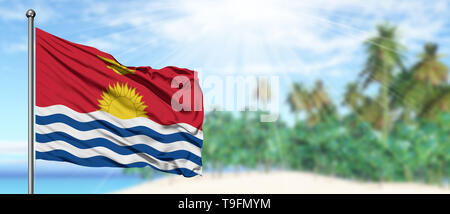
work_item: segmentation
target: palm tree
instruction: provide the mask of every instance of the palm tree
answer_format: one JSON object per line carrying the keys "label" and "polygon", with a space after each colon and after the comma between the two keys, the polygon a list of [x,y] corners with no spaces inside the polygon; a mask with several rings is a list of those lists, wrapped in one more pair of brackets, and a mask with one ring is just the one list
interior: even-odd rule
{"label": "palm tree", "polygon": [[414,78],[420,81],[436,86],[440,85],[446,82],[448,78],[448,74],[449,70],[446,65],[438,61],[438,54],[437,56],[438,44],[428,42],[424,47],[424,52],[421,56],[420,60],[417,64],[413,66],[412,70]]}
{"label": "palm tree", "polygon": [[320,120],[322,121],[326,119],[330,116],[335,113],[335,108],[324,87],[322,81],[318,80],[316,82],[311,94],[312,97],[315,104],[315,106],[320,116]]}
{"label": "palm tree", "polygon": [[420,54],[420,59],[409,71],[405,71],[398,75],[392,86],[393,90],[398,91],[398,93],[402,95],[393,100],[395,105],[401,105],[402,109],[402,114],[401,119],[405,121],[412,120],[409,118],[415,116],[421,118],[432,119],[440,111],[446,111],[448,105],[446,99],[449,95],[448,87],[444,85],[447,83],[449,69],[446,65],[438,61],[437,51],[438,47],[435,43],[427,43],[424,47],[424,53]]}
{"label": "palm tree", "polygon": [[391,84],[389,89],[392,93],[391,100],[392,107],[400,110],[400,114],[398,118],[399,121],[410,123],[413,121],[414,115],[418,108],[421,104],[421,98],[417,97],[424,95],[423,90],[419,87],[418,80],[412,77],[410,70],[404,70],[398,75],[394,78]]}
{"label": "palm tree", "polygon": [[267,80],[267,78],[261,78],[257,81],[257,85],[255,89],[254,90],[254,98],[259,101],[262,105],[262,110],[265,111],[267,110],[267,104],[271,99],[272,95],[271,92],[271,88],[270,84]]}
{"label": "palm tree", "polygon": [[435,119],[439,112],[450,112],[450,86],[446,85],[438,88],[437,89],[432,91],[424,102],[424,103],[417,115],[418,117],[428,119]]}
{"label": "palm tree", "polygon": [[360,91],[357,83],[348,83],[346,87],[343,104],[346,105],[348,105],[356,114],[359,110],[359,106],[360,107],[363,96]]}
{"label": "palm tree", "polygon": [[363,70],[360,74],[363,90],[370,84],[376,82],[380,84],[380,100],[382,108],[382,130],[383,142],[387,144],[388,134],[388,129],[390,117],[389,110],[390,99],[389,96],[389,89],[393,74],[396,69],[399,68],[403,69],[403,66],[400,53],[402,49],[401,45],[397,42],[396,33],[396,27],[388,24],[377,25],[378,34],[365,42],[366,50],[368,57]]}
{"label": "palm tree", "polygon": [[311,93],[312,103],[313,101],[313,106],[317,109],[323,109],[327,106],[331,104],[331,102],[323,86],[323,84],[321,80],[317,80],[319,81],[316,81],[313,89]]}
{"label": "palm tree", "polygon": [[308,95],[307,100],[308,101],[310,110],[309,109],[308,126],[312,126],[321,121],[325,121],[329,117],[335,113],[335,108],[333,104],[329,98],[327,93],[323,85],[322,81],[318,80],[319,81],[316,81],[312,90]]}
{"label": "palm tree", "polygon": [[335,113],[335,108],[333,104],[329,98],[327,93],[323,85],[322,81],[319,80],[315,82],[314,86],[311,91],[306,89],[299,83],[294,83],[292,91],[288,94],[288,102],[290,106],[291,110],[295,115],[295,121],[298,122],[298,116],[297,116],[300,111],[304,111],[307,115],[307,123],[310,127],[314,125],[320,121],[326,120],[327,118]]}
{"label": "palm tree", "polygon": [[384,124],[383,123],[383,118],[382,111],[378,110],[380,109],[380,100],[381,96],[377,96],[375,99],[370,97],[364,97],[362,98],[362,102],[361,109],[364,109],[357,114],[364,120],[368,122],[376,129],[382,129]]}
{"label": "palm tree", "polygon": [[[262,106],[262,111],[267,111],[267,105],[269,101],[270,101],[272,96],[271,91],[271,87],[269,83],[266,78],[259,78],[257,82],[257,85],[255,89],[254,88],[253,96]],[[264,155],[263,156],[262,158],[264,162],[266,172],[270,170],[271,162],[270,158],[262,153],[260,153]],[[266,148],[270,148],[271,140],[272,139],[266,138],[261,139],[263,140],[259,140],[255,142],[264,142],[265,140],[265,144]],[[280,145],[279,138],[275,139],[277,147],[276,145],[276,147],[279,154],[281,150]],[[278,131],[276,127],[272,126],[270,126],[266,124],[269,128],[266,129],[273,129],[277,136],[278,136]],[[261,122],[260,125],[265,126]]]}
{"label": "palm tree", "polygon": [[309,96],[308,91],[304,88],[302,84],[298,83],[294,83],[292,89],[292,90],[288,95],[288,99],[287,101],[290,107],[292,113],[293,112],[295,116],[295,123],[299,122],[298,121],[298,113],[303,110],[309,112],[310,112],[311,108],[311,106],[309,100]]}
{"label": "palm tree", "polygon": [[438,45],[430,42],[424,46],[424,53],[420,54],[421,58],[418,63],[415,64],[411,70],[413,78],[419,82],[415,86],[421,90],[414,94],[420,103],[417,113],[417,116],[423,118],[431,119],[435,117],[439,111],[448,111],[450,103],[449,99],[450,95],[449,87],[445,85],[447,83],[449,70],[447,66],[439,61],[439,57],[437,53]]}

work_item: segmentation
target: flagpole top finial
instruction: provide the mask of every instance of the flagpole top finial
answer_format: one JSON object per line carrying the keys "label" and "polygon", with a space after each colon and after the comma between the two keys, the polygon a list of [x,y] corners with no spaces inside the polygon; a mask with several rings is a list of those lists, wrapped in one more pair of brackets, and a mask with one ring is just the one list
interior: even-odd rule
{"label": "flagpole top finial", "polygon": [[30,17],[33,18],[35,17],[36,13],[33,9],[29,9],[28,11],[27,9],[26,15],[29,19]]}

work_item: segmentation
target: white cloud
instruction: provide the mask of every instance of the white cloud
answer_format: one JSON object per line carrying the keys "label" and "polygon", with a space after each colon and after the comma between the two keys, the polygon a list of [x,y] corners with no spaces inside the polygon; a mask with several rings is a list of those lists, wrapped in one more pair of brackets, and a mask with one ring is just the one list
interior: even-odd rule
{"label": "white cloud", "polygon": [[0,163],[25,163],[27,159],[27,155],[28,149],[27,145],[28,145],[26,141],[12,141],[0,140]]}
{"label": "white cloud", "polygon": [[21,14],[16,11],[14,11],[2,6],[0,6],[0,19],[7,20],[5,21],[14,20],[24,20],[26,19],[25,14],[25,12],[24,12]]}
{"label": "white cloud", "polygon": [[24,52],[26,52],[28,48],[27,43],[27,41],[24,41],[15,43],[4,44],[4,48],[3,48],[6,53]]}
{"label": "white cloud", "polygon": [[[274,71],[281,67],[297,67],[301,70],[315,72],[325,69],[333,70],[346,63],[358,63],[354,60],[361,57],[357,55],[363,41],[373,34],[376,23],[388,20],[399,25],[400,40],[415,51],[422,45],[419,40],[436,40],[447,19],[443,19],[449,2],[440,1],[431,4],[426,1],[388,1],[370,0],[366,1],[346,0],[341,1],[325,0],[296,2],[292,1],[256,1],[252,0],[244,1],[235,0],[215,1],[185,1],[173,0],[164,2],[137,1],[117,4],[94,4],[84,13],[84,17],[104,25],[115,27],[129,26],[135,33],[114,39],[104,38],[94,41],[101,46],[112,45],[119,49],[133,44],[140,45],[170,44],[176,47],[182,47],[178,52],[172,55],[170,60],[183,64],[195,63],[204,69],[209,66],[233,68],[235,70],[254,70],[265,71],[272,66]],[[250,66],[257,68],[256,64],[265,69],[241,69]]]}
{"label": "white cloud", "polygon": [[0,156],[8,154],[10,155],[13,154],[26,154],[27,152],[27,145],[28,145],[26,141],[6,141],[2,140],[1,142],[0,140]]}
{"label": "white cloud", "polygon": [[25,14],[27,10],[31,8],[36,11],[36,22],[44,23],[52,20],[54,21],[58,21],[58,18],[61,17],[55,8],[51,6],[56,2],[54,2],[39,0],[37,1],[32,1],[31,3],[27,3],[16,1],[8,3],[8,6],[4,3],[0,2],[0,20],[9,21],[23,21],[25,22],[27,18]]}
{"label": "white cloud", "polygon": [[[231,64],[235,67],[256,64],[277,67],[294,67],[302,66],[300,70],[325,69],[335,68],[346,63],[355,63],[356,58],[362,59],[357,55],[363,41],[373,33],[375,24],[388,20],[399,26],[400,41],[409,47],[413,51],[420,51],[423,41],[443,41],[439,35],[448,23],[449,2],[444,0],[431,3],[427,1],[353,0],[278,1],[272,0],[263,0],[183,1],[179,0],[159,1],[138,0],[138,1],[97,2],[81,1],[79,17],[72,17],[91,23],[92,29],[101,28],[120,29],[114,33],[98,37],[87,37],[82,42],[105,51],[124,51],[134,57],[142,52],[142,48],[163,45],[175,50],[166,63],[176,62],[182,65],[196,64],[200,67],[223,66]],[[0,6],[0,19],[15,20],[25,20],[24,13],[28,6],[35,6],[39,17],[37,21],[44,22],[61,18],[61,5],[70,7],[69,3],[36,1],[31,4],[16,3],[10,8]],[[2,46],[9,52],[26,51],[26,44],[16,43]],[[169,57],[160,53],[162,59]]]}
{"label": "white cloud", "polygon": [[[425,1],[380,1],[376,0],[360,1],[346,0],[338,1],[328,0],[306,1],[240,1],[236,0],[214,1],[183,1],[179,0],[161,1],[148,1],[140,0],[128,2],[94,2],[84,1],[79,10],[79,17],[71,17],[89,23],[90,30],[95,31],[100,27],[114,33],[93,37],[80,31],[81,43],[93,46],[103,51],[110,52],[123,63],[130,62],[135,63],[131,59],[148,57],[152,54],[152,59],[140,60],[153,67],[157,61],[164,65],[173,65],[181,67],[195,67],[209,73],[294,73],[305,76],[320,78],[331,76],[344,78],[355,74],[350,72],[335,72],[350,64],[360,66],[364,58],[360,56],[363,41],[373,34],[375,24],[387,20],[399,25],[400,41],[414,51],[421,51],[422,39],[435,41],[448,19],[436,18],[445,14],[448,3],[444,1],[430,4]],[[45,9],[39,11],[41,21],[48,12],[49,17],[61,17],[56,6],[43,3],[40,7]],[[7,52],[26,51],[26,43],[15,43],[2,46]],[[166,52],[150,53],[146,50],[158,50],[163,46]],[[21,17],[24,5],[19,5]]]}
{"label": "white cloud", "polygon": [[27,154],[28,149],[27,145],[29,144],[25,141],[0,141],[0,157],[4,157],[1,159],[4,160],[6,156],[7,157],[15,159],[17,157],[22,157],[22,156]]}

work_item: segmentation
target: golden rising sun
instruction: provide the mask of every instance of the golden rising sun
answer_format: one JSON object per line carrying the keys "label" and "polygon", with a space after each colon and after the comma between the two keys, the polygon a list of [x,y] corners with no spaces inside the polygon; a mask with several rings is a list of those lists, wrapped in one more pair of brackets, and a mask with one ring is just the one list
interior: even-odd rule
{"label": "golden rising sun", "polygon": [[145,110],[147,107],[142,100],[142,96],[136,93],[136,88],[131,88],[126,84],[122,84],[117,83],[116,85],[109,85],[106,91],[103,91],[102,98],[98,100],[99,104],[100,110],[101,111],[107,112],[121,119],[129,119],[137,117],[144,117],[148,118]]}

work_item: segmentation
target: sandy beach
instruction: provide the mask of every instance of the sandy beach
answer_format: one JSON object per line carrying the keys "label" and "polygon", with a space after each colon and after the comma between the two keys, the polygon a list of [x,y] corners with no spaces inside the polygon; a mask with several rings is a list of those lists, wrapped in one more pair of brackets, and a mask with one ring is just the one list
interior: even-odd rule
{"label": "sandy beach", "polygon": [[411,194],[415,193],[422,194],[450,194],[450,188],[447,186],[438,186],[415,183],[400,183],[386,182],[382,183],[372,182],[362,182],[328,176],[318,175],[313,173],[285,171],[275,171],[273,172],[251,172],[225,173],[221,175],[206,173],[202,176],[198,176],[194,178],[187,178],[171,175],[167,177],[146,182],[139,185],[116,192],[120,194],[170,194],[181,193],[179,194],[220,193],[226,194],[230,193],[243,194],[249,193],[262,194],[271,194],[281,193],[292,194],[296,193],[311,194],[327,193],[334,194],[340,193],[345,194],[389,194],[393,193],[406,194]]}

